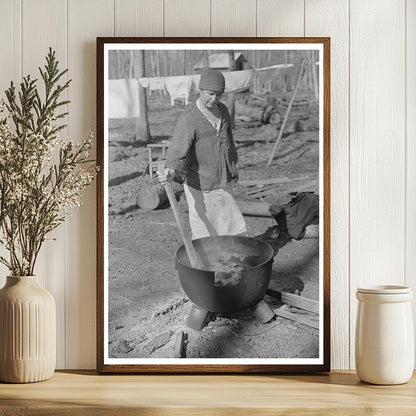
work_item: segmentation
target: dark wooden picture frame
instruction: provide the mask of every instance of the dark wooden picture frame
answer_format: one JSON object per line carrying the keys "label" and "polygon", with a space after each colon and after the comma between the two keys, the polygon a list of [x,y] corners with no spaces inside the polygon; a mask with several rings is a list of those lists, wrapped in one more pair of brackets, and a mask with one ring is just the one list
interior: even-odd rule
{"label": "dark wooden picture frame", "polygon": [[[97,38],[97,163],[100,167],[97,182],[97,368],[99,373],[154,373],[175,374],[182,373],[197,374],[220,373],[225,374],[326,372],[330,371],[330,38],[309,38],[132,38]],[[149,44],[159,45],[164,44],[176,44],[179,51],[182,45],[210,45],[206,49],[215,49],[216,44],[241,44],[241,48],[232,47],[236,50],[245,50],[244,45],[266,45],[272,49],[278,45],[286,45],[289,50],[295,45],[302,45],[319,51],[319,60],[316,64],[319,80],[319,187],[322,200],[319,212],[319,277],[320,281],[319,312],[319,357],[315,360],[284,361],[278,358],[263,362],[259,357],[236,363],[227,360],[211,362],[209,358],[194,363],[191,359],[183,358],[170,362],[156,359],[137,363],[133,360],[110,360],[108,356],[108,334],[105,329],[108,324],[108,283],[105,278],[108,267],[108,219],[108,176],[106,172],[109,164],[105,151],[106,125],[105,93],[106,72],[105,63],[106,45],[112,47],[116,44],[139,49],[140,45]],[[292,106],[286,102],[286,106]]]}

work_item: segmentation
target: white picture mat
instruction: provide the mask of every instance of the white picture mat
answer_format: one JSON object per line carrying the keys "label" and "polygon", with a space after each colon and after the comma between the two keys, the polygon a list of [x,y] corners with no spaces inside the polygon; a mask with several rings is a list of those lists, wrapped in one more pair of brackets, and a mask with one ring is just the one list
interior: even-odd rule
{"label": "white picture mat", "polygon": [[[235,44],[229,43],[215,43],[189,44],[175,43],[123,44],[112,43],[104,45],[104,173],[104,295],[104,365],[111,365],[180,365],[290,365],[320,365],[324,364],[323,346],[324,342],[323,307],[323,277],[324,269],[323,256],[324,250],[323,243],[324,211],[323,156],[324,106],[323,108],[324,86],[323,68],[324,58],[323,44],[317,43],[283,43],[279,44],[273,43],[239,43]],[[108,54],[110,50],[169,50],[167,49],[180,50],[302,50],[314,50],[319,52],[319,83],[320,87],[319,100],[319,201],[319,306],[319,358],[251,358],[247,359],[237,358],[194,358],[179,359],[171,358],[109,358],[108,339],[108,243]]]}

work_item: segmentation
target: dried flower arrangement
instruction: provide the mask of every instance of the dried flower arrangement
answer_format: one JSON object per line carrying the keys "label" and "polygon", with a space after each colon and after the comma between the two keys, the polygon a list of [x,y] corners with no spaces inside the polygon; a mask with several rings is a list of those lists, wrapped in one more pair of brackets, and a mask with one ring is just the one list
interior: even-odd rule
{"label": "dried flower arrangement", "polygon": [[81,205],[81,192],[93,181],[97,170],[95,162],[88,156],[94,142],[92,133],[79,144],[60,138],[59,132],[67,126],[58,122],[69,113],[60,111],[70,101],[60,99],[61,95],[69,87],[70,80],[62,85],[58,84],[68,69],[60,72],[54,50],[49,49],[44,70],[39,69],[44,85],[44,95],[39,93],[36,79],[31,79],[30,75],[23,78],[18,92],[12,82],[6,93],[7,102],[2,102],[0,106],[0,247],[4,246],[9,253],[10,259],[0,256],[0,262],[7,266],[12,276],[31,276],[41,247],[50,232],[60,225],[70,213],[70,208]]}

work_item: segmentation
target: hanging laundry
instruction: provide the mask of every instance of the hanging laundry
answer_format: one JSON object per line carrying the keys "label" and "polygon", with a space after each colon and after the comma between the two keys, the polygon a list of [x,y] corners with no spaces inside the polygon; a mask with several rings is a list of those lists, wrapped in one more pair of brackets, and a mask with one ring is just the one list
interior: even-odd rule
{"label": "hanging laundry", "polygon": [[239,71],[223,72],[225,79],[225,92],[230,93],[235,93],[243,91],[250,87],[252,83],[253,74],[253,70],[241,70]]}
{"label": "hanging laundry", "polygon": [[275,65],[261,68],[257,69],[254,70],[257,76],[264,82],[266,82],[276,80],[276,78],[286,74],[288,72],[292,69],[293,69],[294,65],[292,64],[278,64],[280,65]]}
{"label": "hanging laundry", "polygon": [[[293,64],[283,64],[279,65],[275,65],[258,69],[243,70],[235,71],[226,71],[222,72],[225,78],[225,93],[237,93],[245,90],[253,84],[253,80],[255,76],[259,77],[265,82],[275,79],[293,68]],[[164,77],[140,78],[139,81],[143,87],[153,89],[164,89],[166,88],[171,98],[171,104],[174,105],[175,99],[184,98],[188,105],[190,92],[198,90],[200,74],[193,75],[173,76]]]}
{"label": "hanging laundry", "polygon": [[108,118],[130,118],[139,117],[140,113],[138,91],[138,83],[137,79],[117,79],[108,81]]}
{"label": "hanging laundry", "polygon": [[153,91],[160,90],[166,90],[166,87],[165,82],[166,78],[164,77],[154,77],[150,78],[142,78],[139,80],[141,85],[145,88],[148,88],[150,95]]}
{"label": "hanging laundry", "polygon": [[186,75],[182,76],[171,76],[165,78],[165,82],[166,88],[171,98],[171,103],[173,107],[175,99],[184,98],[185,100],[185,104],[187,105],[189,101],[189,96],[192,89],[195,88],[194,79],[200,76],[190,75]]}

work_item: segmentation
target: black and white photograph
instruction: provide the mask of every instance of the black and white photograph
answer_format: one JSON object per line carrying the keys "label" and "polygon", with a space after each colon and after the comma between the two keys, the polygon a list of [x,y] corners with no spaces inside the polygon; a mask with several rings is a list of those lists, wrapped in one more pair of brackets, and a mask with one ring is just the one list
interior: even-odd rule
{"label": "black and white photograph", "polygon": [[99,346],[102,368],[166,371],[179,365],[182,371],[220,369],[245,371],[262,366],[267,370],[321,368],[328,364],[329,317],[325,308],[329,303],[329,220],[329,165],[329,126],[329,101],[324,100],[329,88],[329,73],[324,72],[327,50],[322,40],[237,42],[205,41],[133,41],[131,37],[127,42],[102,39],[98,51],[98,120],[103,135],[97,152],[101,157],[99,200],[99,284],[98,298]]}

